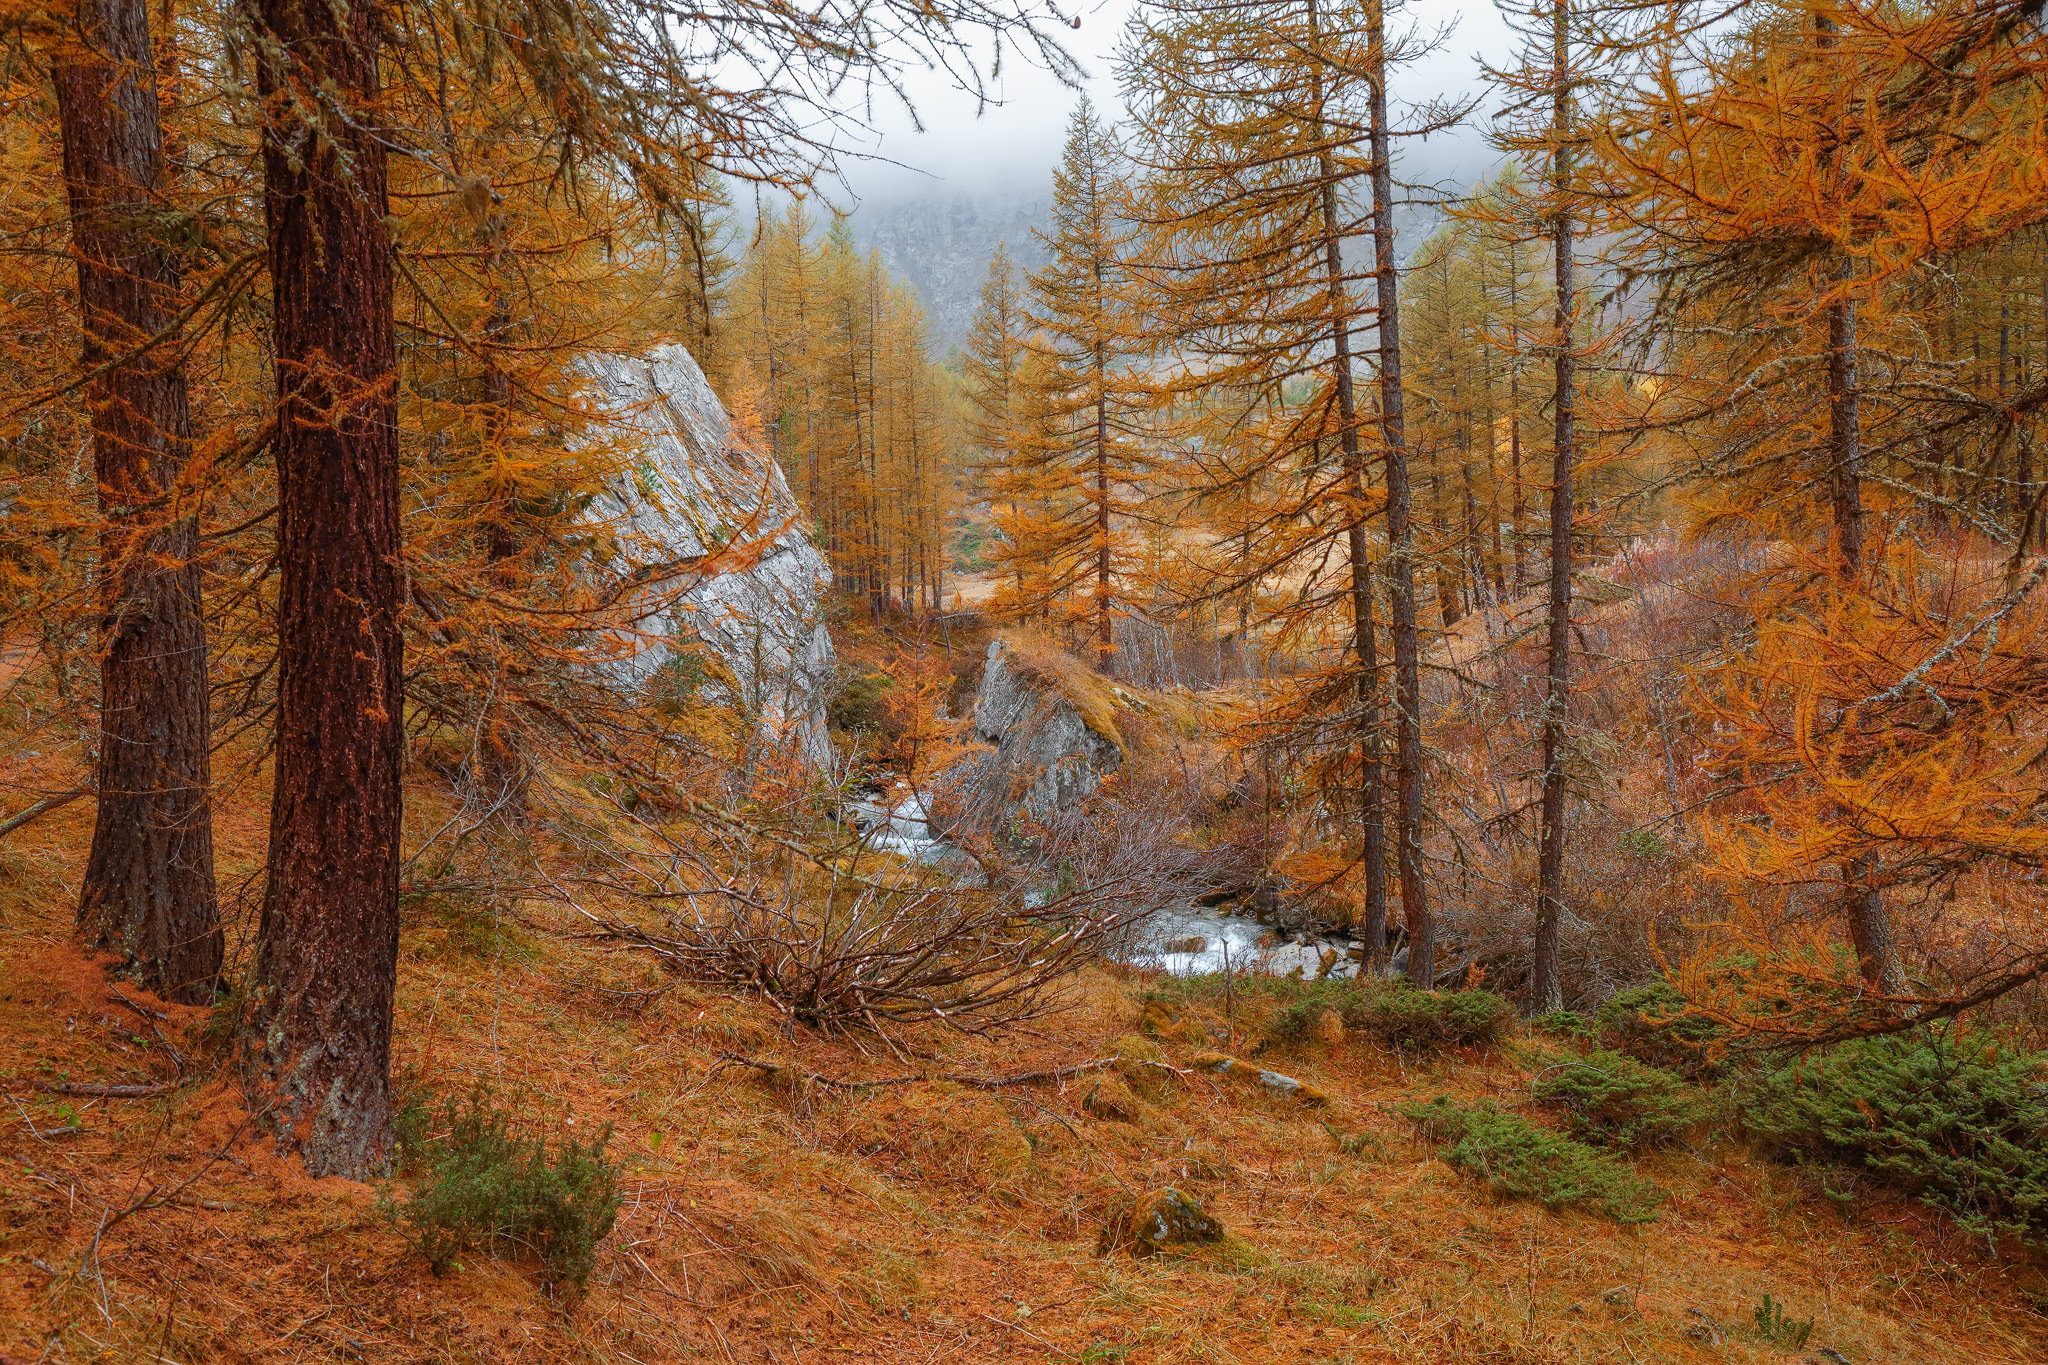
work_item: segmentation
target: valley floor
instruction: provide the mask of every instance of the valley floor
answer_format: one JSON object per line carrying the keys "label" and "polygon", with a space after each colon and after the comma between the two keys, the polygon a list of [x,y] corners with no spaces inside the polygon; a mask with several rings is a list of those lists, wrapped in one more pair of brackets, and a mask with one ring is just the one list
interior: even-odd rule
{"label": "valley floor", "polygon": [[[482,1081],[542,1130],[587,1135],[611,1124],[626,1202],[581,1302],[555,1300],[529,1265],[483,1259],[436,1278],[394,1228],[373,1185],[308,1179],[277,1158],[250,1122],[209,1010],[160,1006],[109,981],[69,945],[68,852],[90,812],[64,811],[0,853],[0,1359],[22,1361],[711,1361],[715,1362],[1180,1361],[2019,1362],[2048,1358],[2039,1273],[1997,1260],[1934,1213],[1904,1200],[1830,1201],[1821,1173],[1764,1163],[1725,1140],[1644,1157],[1638,1167],[1670,1192],[1658,1221],[1638,1228],[1493,1198],[1479,1180],[1449,1168],[1390,1105],[1443,1093],[1526,1108],[1529,1076],[1507,1049],[1471,1050],[1417,1064],[1354,1037],[1263,1050],[1258,1061],[1327,1092],[1320,1108],[1198,1069],[1201,1053],[1259,1051],[1261,996],[1179,987],[1146,999],[1152,980],[1094,972],[1076,981],[1068,1010],[994,1041],[933,1032],[883,1041],[797,1031],[764,1003],[670,981],[654,965],[575,942],[551,909],[518,920],[428,901],[407,909],[396,1064],[412,1092],[462,1093]],[[1119,1208],[1168,1186],[1200,1200],[1228,1234],[1215,1244],[1098,1253],[1098,1235]],[[937,1079],[845,1090],[818,1083],[772,1084],[733,1056],[787,1063],[842,1081],[942,1074],[993,1080],[1123,1058],[1053,1080],[981,1087]],[[1752,1320],[1765,1295],[1814,1329],[1803,1348],[1762,1340]],[[68,1097],[53,1086],[168,1083],[146,1099]],[[254,843],[229,836],[222,857],[250,859]]]}

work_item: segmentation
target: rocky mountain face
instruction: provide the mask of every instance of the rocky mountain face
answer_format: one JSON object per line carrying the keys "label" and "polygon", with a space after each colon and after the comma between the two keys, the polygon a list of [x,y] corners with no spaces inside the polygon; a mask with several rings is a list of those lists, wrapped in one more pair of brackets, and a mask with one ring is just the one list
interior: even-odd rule
{"label": "rocky mountain face", "polygon": [[687,654],[712,665],[705,690],[757,717],[765,736],[794,745],[813,764],[823,767],[832,759],[825,709],[833,674],[833,652],[822,609],[831,574],[781,470],[772,458],[735,441],[730,417],[689,351],[670,345],[643,357],[595,355],[584,362],[623,436],[637,438],[645,453],[635,478],[612,490],[599,512],[621,523],[646,546],[648,559],[673,568],[642,590],[651,611],[637,625],[645,634],[636,652],[620,666],[622,683],[644,687],[671,661]]}
{"label": "rocky mountain face", "polygon": [[1021,273],[1040,268],[1047,255],[1032,231],[1049,225],[1052,198],[1049,180],[1044,183],[969,191],[935,187],[930,195],[866,201],[853,216],[850,223],[861,246],[879,251],[887,268],[912,283],[930,319],[937,350],[964,343],[996,245],[1006,242]]}

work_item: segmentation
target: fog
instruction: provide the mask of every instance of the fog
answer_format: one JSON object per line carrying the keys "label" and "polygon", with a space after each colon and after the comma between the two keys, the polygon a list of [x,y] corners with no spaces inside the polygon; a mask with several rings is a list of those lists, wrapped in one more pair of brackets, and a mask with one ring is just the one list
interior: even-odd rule
{"label": "fog", "polygon": [[[902,75],[916,115],[885,94],[877,94],[872,110],[854,111],[872,127],[870,135],[842,165],[843,186],[830,196],[851,205],[897,203],[907,199],[972,197],[993,190],[1032,188],[1048,182],[1079,92],[1014,51],[1005,54],[1000,74],[986,83],[992,102],[978,112],[976,98],[943,72],[912,69]],[[1499,161],[1483,137],[1484,120],[1498,100],[1484,90],[1481,62],[1505,63],[1514,50],[1514,36],[1490,0],[1422,0],[1390,15],[1390,33],[1410,28],[1431,33],[1452,26],[1433,51],[1395,73],[1392,89],[1396,106],[1440,97],[1482,96],[1481,105],[1463,127],[1396,147],[1398,173],[1411,180],[1467,185]],[[1064,45],[1088,73],[1083,87],[1108,115],[1122,112],[1112,58],[1133,5],[1132,0],[1098,0],[1092,7],[1060,12],[1082,20],[1079,30],[1059,29]]]}

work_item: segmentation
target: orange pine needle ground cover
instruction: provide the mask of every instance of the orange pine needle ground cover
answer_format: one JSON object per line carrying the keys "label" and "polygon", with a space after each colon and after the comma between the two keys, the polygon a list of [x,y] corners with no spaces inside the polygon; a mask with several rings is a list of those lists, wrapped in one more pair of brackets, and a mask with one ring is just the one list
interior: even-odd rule
{"label": "orange pine needle ground cover", "polygon": [[[530,1265],[483,1260],[436,1279],[384,1215],[376,1187],[302,1176],[250,1126],[210,1012],[123,994],[168,1016],[156,1032],[69,943],[70,881],[91,815],[62,811],[0,850],[0,1356],[41,1361],[1130,1361],[1765,1361],[1802,1359],[1824,1345],[1855,1362],[2021,1362],[2048,1356],[2038,1272],[1996,1261],[1918,1204],[1868,1200],[1844,1216],[1810,1173],[1761,1163],[1733,1146],[1671,1150],[1642,1163],[1673,1194],[1659,1222],[1639,1229],[1494,1199],[1382,1106],[1436,1094],[1522,1105],[1529,1076],[1497,1050],[1414,1064],[1354,1038],[1265,1051],[1260,1062],[1327,1090],[1332,1104],[1315,1110],[1189,1068],[1203,1050],[1255,1051],[1262,1032],[1258,997],[1145,1009],[1146,980],[1094,972],[1076,983],[1072,1008],[1041,1029],[989,1042],[932,1033],[896,1039],[918,1068],[994,1077],[1153,1048],[1175,1071],[1141,1066],[986,1092],[938,1081],[848,1095],[767,1085],[720,1054],[739,1052],[846,1079],[904,1075],[907,1065],[877,1041],[793,1031],[767,1004],[667,981],[653,965],[568,941],[548,909],[496,920],[430,903],[409,909],[402,955],[397,1064],[409,1085],[459,1092],[483,1079],[540,1131],[585,1133],[612,1123],[627,1201],[582,1302],[555,1300]],[[1220,1245],[1097,1255],[1097,1235],[1120,1201],[1168,1185],[1195,1195],[1228,1231]],[[1767,1346],[1746,1329],[1764,1293],[1817,1326],[1805,1352]],[[258,806],[224,809],[224,888],[255,865]],[[184,1083],[158,1098],[107,1100],[53,1094],[39,1084],[176,1081]]]}

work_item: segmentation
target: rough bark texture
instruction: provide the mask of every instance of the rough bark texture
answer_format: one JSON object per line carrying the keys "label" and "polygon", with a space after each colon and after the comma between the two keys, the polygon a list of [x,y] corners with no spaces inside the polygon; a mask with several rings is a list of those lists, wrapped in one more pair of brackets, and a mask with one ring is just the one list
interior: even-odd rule
{"label": "rough bark texture", "polygon": [[[258,1103],[269,1102],[281,1149],[298,1151],[311,1173],[361,1176],[382,1162],[390,1142],[389,1047],[396,966],[401,694],[398,480],[392,275],[386,231],[386,152],[374,130],[377,81],[373,7],[336,8],[315,0],[260,0],[261,90],[268,113],[264,160],[279,402],[280,666],[270,850],[245,1060]],[[351,117],[318,128],[310,120],[337,102]]]}
{"label": "rough bark texture", "polygon": [[1412,560],[1411,504],[1402,384],[1386,79],[1383,7],[1376,0],[1367,7],[1371,134],[1374,261],[1380,356],[1381,425],[1385,464],[1389,552],[1386,560],[1395,682],[1396,738],[1396,855],[1404,918],[1408,935],[1407,974],[1425,988],[1435,984],[1435,922],[1429,910],[1421,857],[1423,774],[1416,602]]}
{"label": "rough bark texture", "polygon": [[216,898],[210,816],[210,720],[196,517],[175,488],[191,447],[186,375],[174,346],[140,349],[173,325],[181,282],[178,257],[147,232],[148,214],[158,207],[165,171],[147,8],[137,0],[79,0],[73,33],[52,63],[77,268],[85,367],[99,373],[87,390],[100,509],[100,637],[102,700],[96,823],[78,908],[78,931],[89,947],[115,953],[140,985],[189,1004],[212,1000],[224,955]]}
{"label": "rough bark texture", "polygon": [[1529,1009],[1537,1015],[1563,1008],[1557,932],[1562,917],[1568,786],[1565,768],[1570,677],[1570,617],[1572,600],[1573,470],[1575,455],[1575,383],[1572,329],[1575,301],[1574,225],[1568,202],[1571,168],[1568,135],[1573,115],[1569,82],[1569,0],[1553,0],[1554,126],[1558,143],[1553,155],[1551,190],[1557,204],[1552,226],[1555,343],[1553,401],[1554,421],[1547,628],[1547,672],[1542,743],[1543,765],[1537,899]]}

